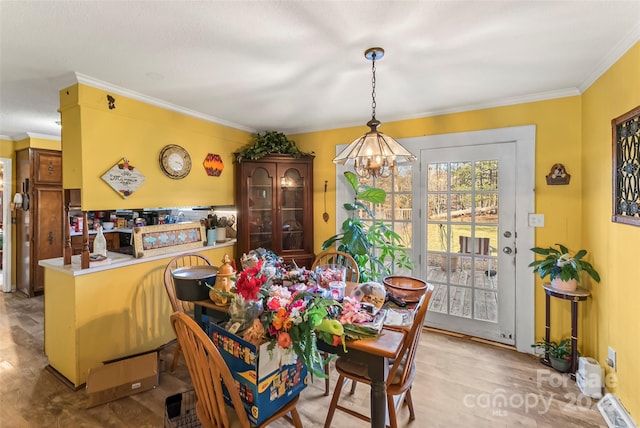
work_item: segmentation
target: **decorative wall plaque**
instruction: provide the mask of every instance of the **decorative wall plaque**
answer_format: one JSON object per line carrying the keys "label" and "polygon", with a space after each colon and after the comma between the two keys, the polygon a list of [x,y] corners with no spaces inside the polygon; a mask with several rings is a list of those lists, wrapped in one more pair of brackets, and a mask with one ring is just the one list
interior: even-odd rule
{"label": "decorative wall plaque", "polygon": [[617,118],[612,120],[613,148],[613,210],[612,221],[633,225],[640,226],[640,105],[634,109]]}
{"label": "decorative wall plaque", "polygon": [[175,224],[157,225],[134,227],[133,232],[134,255],[137,259],[146,256],[162,254],[184,250],[202,248],[206,243],[206,234],[204,225],[199,222],[188,222]]}
{"label": "decorative wall plaque", "polygon": [[123,198],[125,199],[140,187],[144,183],[145,177],[124,157],[104,174],[100,177]]}
{"label": "decorative wall plaque", "polygon": [[221,156],[217,154],[208,153],[203,162],[203,165],[208,176],[219,177],[224,169],[224,165]]}

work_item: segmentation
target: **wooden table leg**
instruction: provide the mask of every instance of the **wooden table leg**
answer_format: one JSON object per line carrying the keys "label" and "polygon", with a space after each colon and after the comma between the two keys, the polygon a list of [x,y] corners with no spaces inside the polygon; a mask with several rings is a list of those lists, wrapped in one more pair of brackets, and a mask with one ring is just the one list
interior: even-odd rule
{"label": "wooden table leg", "polygon": [[386,386],[385,382],[389,371],[388,362],[386,358],[378,357],[370,357],[368,364],[368,373],[371,380],[370,402],[371,424],[371,428],[384,428],[386,425],[387,405],[386,400]]}

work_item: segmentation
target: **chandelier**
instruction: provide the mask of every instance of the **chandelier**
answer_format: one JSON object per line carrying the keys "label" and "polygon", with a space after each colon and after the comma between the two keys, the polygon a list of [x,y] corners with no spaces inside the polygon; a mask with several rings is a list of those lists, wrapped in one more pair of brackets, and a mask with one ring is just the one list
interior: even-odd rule
{"label": "chandelier", "polygon": [[345,164],[351,160],[354,160],[354,168],[357,175],[364,178],[375,177],[387,177],[391,175],[399,160],[411,162],[417,158],[393,138],[378,131],[377,127],[382,123],[375,118],[376,100],[376,74],[375,62],[384,56],[384,50],[378,46],[365,50],[365,58],[372,61],[372,119],[366,123],[370,131],[352,142],[332,161],[337,164]]}

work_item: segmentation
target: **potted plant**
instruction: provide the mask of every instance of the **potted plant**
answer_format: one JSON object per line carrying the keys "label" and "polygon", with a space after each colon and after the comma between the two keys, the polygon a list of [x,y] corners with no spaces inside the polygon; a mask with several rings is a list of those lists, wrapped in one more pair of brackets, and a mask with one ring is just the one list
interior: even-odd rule
{"label": "potted plant", "polygon": [[551,365],[554,369],[564,373],[568,372],[571,366],[572,358],[572,352],[571,339],[567,338],[562,340],[558,343],[554,341],[547,341],[543,340],[535,343],[531,346],[540,350],[543,350],[549,357]]}
{"label": "potted plant", "polygon": [[[341,232],[324,241],[321,248],[325,250],[335,244],[338,250],[350,254],[357,262],[360,273],[360,282],[374,281],[381,282],[383,278],[393,273],[392,267],[412,269],[413,264],[400,236],[389,227],[381,220],[375,220],[375,215],[365,203],[382,204],[386,198],[386,192],[379,188],[359,184],[357,174],[347,170],[344,174],[355,194],[353,203],[344,204],[344,208],[351,214],[343,223],[341,227]],[[371,220],[365,221],[356,216],[358,210],[364,211]]]}
{"label": "potted plant", "polygon": [[272,131],[268,131],[263,134],[257,133],[253,135],[253,144],[234,154],[237,162],[241,162],[244,160],[258,160],[270,154],[284,154],[291,155],[295,157],[301,157],[309,154],[299,150],[294,141],[288,139],[286,135],[280,132]]}
{"label": "potted plant", "polygon": [[581,272],[586,272],[595,282],[600,282],[600,277],[598,273],[591,264],[583,259],[587,252],[583,249],[572,255],[565,245],[555,244],[559,248],[550,247],[546,248],[536,247],[530,249],[535,253],[546,257],[541,260],[537,260],[529,264],[529,267],[534,267],[533,272],[538,274],[543,279],[549,275],[552,286],[560,290],[567,291],[575,291],[580,280]]}

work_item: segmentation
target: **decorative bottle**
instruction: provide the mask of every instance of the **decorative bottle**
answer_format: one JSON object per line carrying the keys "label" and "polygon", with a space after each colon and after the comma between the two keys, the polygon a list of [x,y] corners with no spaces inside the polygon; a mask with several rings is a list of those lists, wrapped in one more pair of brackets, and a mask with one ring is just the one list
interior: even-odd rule
{"label": "decorative bottle", "polygon": [[104,235],[102,226],[99,226],[96,237],[93,243],[93,253],[100,256],[106,257],[107,248],[105,236]]}

